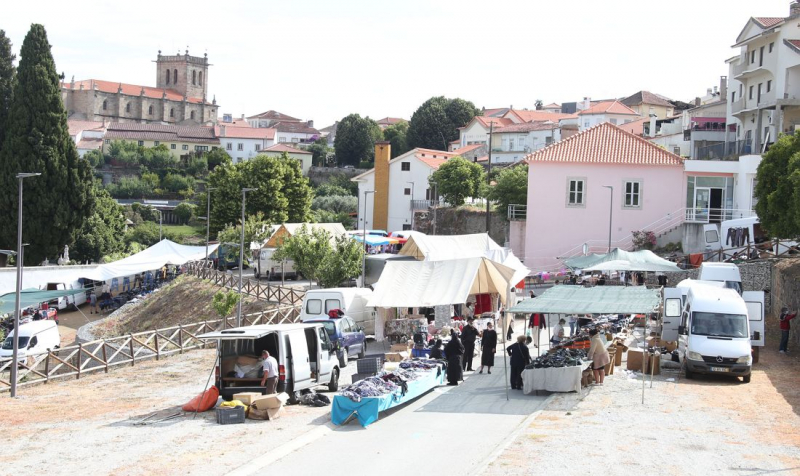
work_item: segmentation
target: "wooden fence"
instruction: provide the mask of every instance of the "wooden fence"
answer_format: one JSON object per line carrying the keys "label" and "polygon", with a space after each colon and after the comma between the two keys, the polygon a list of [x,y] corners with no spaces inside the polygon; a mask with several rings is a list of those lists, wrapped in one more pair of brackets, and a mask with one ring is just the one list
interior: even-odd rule
{"label": "wooden fence", "polygon": [[[304,291],[288,287],[270,284],[269,282],[263,283],[255,279],[243,277],[242,284],[242,293],[263,301],[272,302],[288,305],[300,305],[306,293]],[[187,262],[187,273],[203,279],[207,279],[216,285],[238,290],[239,280],[238,273],[226,273],[212,268],[208,262],[202,261]]]}
{"label": "wooden fence", "polygon": [[[78,344],[46,352],[28,355],[24,362],[20,362],[18,368],[18,387],[73,377],[77,379],[89,373],[108,372],[110,368],[122,365],[134,365],[142,360],[153,359],[158,360],[162,357],[181,353],[198,348],[213,347],[214,343],[208,343],[197,338],[200,334],[237,325],[235,316],[224,319],[213,320],[136,333]],[[280,324],[297,322],[300,308],[296,306],[285,306],[242,316],[242,325],[247,326],[259,324]],[[0,393],[10,390],[10,374],[12,359],[2,359],[0,363]]]}

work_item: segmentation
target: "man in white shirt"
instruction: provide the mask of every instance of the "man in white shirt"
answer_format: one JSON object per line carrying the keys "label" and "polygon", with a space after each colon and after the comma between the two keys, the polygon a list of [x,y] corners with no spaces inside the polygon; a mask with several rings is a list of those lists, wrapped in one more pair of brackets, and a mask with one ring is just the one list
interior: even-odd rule
{"label": "man in white shirt", "polygon": [[263,363],[262,361],[263,375],[261,385],[266,387],[266,394],[272,394],[276,393],[278,378],[278,364],[275,358],[271,356],[266,349],[262,353]]}

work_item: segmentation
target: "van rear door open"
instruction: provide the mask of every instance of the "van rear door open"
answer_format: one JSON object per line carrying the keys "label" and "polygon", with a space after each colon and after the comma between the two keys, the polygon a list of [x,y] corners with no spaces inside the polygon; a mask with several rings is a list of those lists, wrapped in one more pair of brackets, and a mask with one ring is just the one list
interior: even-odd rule
{"label": "van rear door open", "polygon": [[741,294],[747,306],[751,337],[751,345],[755,347],[765,346],[765,338],[764,333],[765,329],[764,310],[764,302],[765,300],[763,291],[746,291]]}
{"label": "van rear door open", "polygon": [[678,328],[680,325],[682,309],[683,309],[682,294],[682,289],[674,288],[664,288],[663,319],[662,334],[661,339],[667,341],[678,341]]}
{"label": "van rear door open", "polygon": [[291,360],[291,377],[294,390],[310,387],[311,375],[311,368],[309,358],[308,346],[305,334],[303,329],[290,331],[287,336],[289,350],[288,355]]}

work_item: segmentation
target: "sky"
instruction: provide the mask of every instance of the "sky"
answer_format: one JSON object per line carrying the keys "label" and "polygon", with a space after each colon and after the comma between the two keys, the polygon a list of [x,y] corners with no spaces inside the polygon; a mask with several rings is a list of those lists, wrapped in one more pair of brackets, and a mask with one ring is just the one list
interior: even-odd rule
{"label": "sky", "polygon": [[725,60],[739,53],[730,47],[751,16],[788,16],[790,0],[605,0],[518,1],[428,0],[317,0],[139,1],[131,3],[88,0],[65,2],[31,0],[4,4],[0,26],[11,39],[16,54],[32,22],[45,25],[58,70],[68,79],[92,79],[156,86],[155,60],[159,50],[168,55],[189,50],[190,55],[207,55],[212,66],[208,76],[209,98],[214,95],[222,113],[253,115],[270,109],[313,122],[320,129],[353,112],[376,119],[388,116],[409,118],[419,105],[432,96],[461,97],[480,107],[533,108],[536,98],[548,103],[628,96],[642,89],[686,102],[702,95],[728,73]]}

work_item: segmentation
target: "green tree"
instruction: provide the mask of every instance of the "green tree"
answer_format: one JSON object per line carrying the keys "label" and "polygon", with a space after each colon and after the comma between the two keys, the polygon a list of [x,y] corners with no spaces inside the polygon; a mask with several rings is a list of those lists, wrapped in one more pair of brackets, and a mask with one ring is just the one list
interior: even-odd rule
{"label": "green tree", "polygon": [[[262,243],[269,238],[271,229],[269,222],[265,221],[263,212],[258,212],[253,215],[246,217],[245,224],[245,236],[244,240],[246,244],[255,242]],[[241,228],[240,224],[234,225],[229,224],[218,233],[217,239],[222,243],[240,243],[241,239]]]}
{"label": "green tree", "polygon": [[217,167],[223,165],[230,165],[232,162],[231,158],[226,151],[220,148],[213,148],[211,151],[204,155],[207,161],[209,171],[213,170]]}
{"label": "green tree", "polygon": [[142,159],[138,145],[133,142],[121,140],[112,140],[108,147],[108,157],[117,163],[132,166],[139,165]]}
{"label": "green tree", "polygon": [[762,227],[771,235],[778,238],[792,238],[800,235],[800,132],[793,135],[783,135],[770,148],[763,158],[757,170],[757,183],[755,189],[755,195],[757,202],[755,208]]}
{"label": "green tree", "polygon": [[182,202],[175,207],[174,212],[179,221],[183,224],[187,223],[193,218],[195,211],[195,205],[187,202]]}
{"label": "green tree", "polygon": [[338,164],[358,166],[362,162],[374,161],[374,142],[381,140],[383,136],[380,128],[374,120],[367,118],[363,118],[357,114],[350,114],[342,119],[338,124],[334,147]]}
{"label": "green tree", "polygon": [[316,223],[341,223],[345,229],[353,229],[355,225],[355,218],[346,212],[336,212],[320,209],[312,210],[312,220]]}
{"label": "green tree", "polygon": [[193,177],[188,177],[176,174],[168,173],[161,181],[161,188],[168,192],[177,193],[186,190],[193,190],[195,185],[195,181]]}
{"label": "green tree", "polygon": [[324,288],[336,287],[349,280],[358,277],[362,272],[363,247],[360,243],[348,236],[337,236],[333,245],[322,261],[317,272],[319,284]]}
{"label": "green tree", "polygon": [[348,196],[352,195],[350,190],[344,188],[340,186],[329,183],[325,183],[314,189],[315,197],[338,196]]}
{"label": "green tree", "polygon": [[158,170],[170,167],[176,167],[179,163],[179,161],[163,143],[159,145],[151,148],[143,147],[137,147],[136,152],[139,158],[139,162],[143,165],[152,170]]}
{"label": "green tree", "polygon": [[[130,228],[125,235],[125,242],[129,247],[133,243],[138,243],[145,247],[149,247],[159,242],[159,224],[154,222],[146,221],[140,225]],[[161,235],[163,238],[176,241],[178,237],[168,229],[164,228]]]}
{"label": "green tree", "polygon": [[317,166],[323,166],[327,163],[327,159],[334,151],[334,149],[328,146],[327,138],[321,137],[313,143],[303,148],[312,153],[312,165]]}
{"label": "green tree", "polygon": [[496,178],[494,186],[490,187],[487,195],[488,199],[496,203],[496,211],[502,215],[506,216],[509,204],[518,204],[527,205],[528,174],[528,167],[525,165],[519,165],[502,169]]}
{"label": "green tree", "polygon": [[193,154],[189,159],[185,171],[196,178],[204,177],[208,174],[209,168],[207,157],[203,155],[197,155]]}
{"label": "green tree", "polygon": [[485,173],[483,167],[459,156],[446,160],[430,177],[429,181],[436,186],[438,192],[450,206],[456,207],[464,204],[466,197],[480,197],[485,179]]}
{"label": "green tree", "polygon": [[459,98],[451,99],[440,96],[431,98],[423,103],[413,114],[409,123],[407,134],[407,142],[409,150],[417,147],[441,150],[447,150],[450,142],[455,140],[459,137],[458,128],[464,126],[480,112],[471,102]]}
{"label": "green tree", "polygon": [[315,197],[312,202],[312,210],[326,210],[335,213],[353,213],[357,212],[358,202],[358,198],[352,196],[347,195],[343,196],[333,196]]}
{"label": "green tree", "polygon": [[9,224],[17,222],[17,172],[38,172],[43,175],[25,180],[23,239],[30,244],[26,251],[27,263],[38,263],[48,257],[55,257],[65,244],[71,243],[74,233],[93,212],[94,203],[91,167],[86,161],[80,159],[67,127],[67,115],[62,102],[60,82],[44,27],[34,23],[23,41],[4,142],[0,158],[0,213],[6,225],[0,228],[0,248],[12,249],[16,247],[17,229]]}
{"label": "green tree", "polygon": [[86,152],[83,158],[94,168],[102,166],[105,162],[102,152],[98,149]]}
{"label": "green tree", "polygon": [[357,242],[346,236],[338,237],[334,240],[328,232],[322,229],[315,228],[310,231],[304,224],[299,230],[281,243],[272,258],[278,261],[289,259],[294,262],[294,268],[304,276],[324,287],[335,287],[347,280],[357,277],[360,273],[360,265],[363,255],[363,247]]}
{"label": "green tree", "polygon": [[[299,161],[290,158],[284,152],[281,156],[275,157],[260,155],[246,161],[231,165],[217,167],[209,174],[207,185],[216,189],[211,193],[211,230],[214,234],[230,223],[237,223],[241,215],[242,189],[248,187],[257,189],[247,193],[246,212],[248,216],[260,211],[264,212],[264,220],[269,223],[300,222],[308,221],[313,193],[307,178],[303,176]],[[206,195],[201,193],[199,206],[202,210],[206,208]]]}
{"label": "green tree", "polygon": [[349,177],[343,173],[335,173],[330,175],[328,179],[324,185],[328,185],[341,188],[347,190],[349,195],[357,196],[358,192],[358,183],[351,181]]}
{"label": "green tree", "polygon": [[70,248],[71,256],[79,262],[92,261],[98,262],[103,256],[118,252],[124,249],[125,224],[124,210],[104,189],[97,187],[95,191],[96,202],[93,214],[88,219],[84,221],[82,227],[75,232],[74,246]]}
{"label": "green tree", "polygon": [[212,306],[219,316],[223,319],[229,316],[240,300],[240,295],[234,290],[232,289],[227,291],[219,290],[214,296],[212,302]]}
{"label": "green tree", "polygon": [[7,37],[4,30],[0,29],[0,151],[3,146],[9,113],[13,96],[13,87],[16,71],[14,64],[16,56],[12,54],[11,43]]}
{"label": "green tree", "polygon": [[391,143],[391,157],[394,158],[407,152],[410,150],[407,139],[409,123],[404,120],[386,128],[383,132],[384,139]]}

